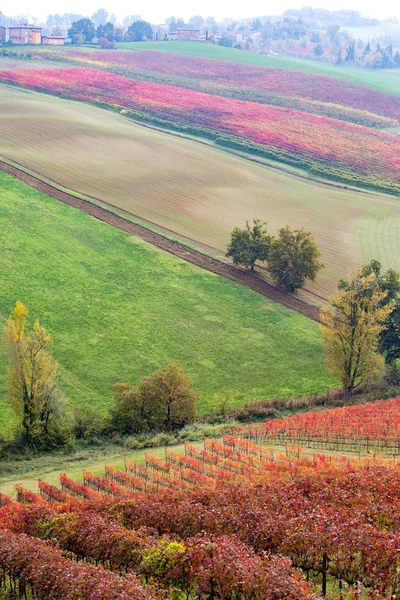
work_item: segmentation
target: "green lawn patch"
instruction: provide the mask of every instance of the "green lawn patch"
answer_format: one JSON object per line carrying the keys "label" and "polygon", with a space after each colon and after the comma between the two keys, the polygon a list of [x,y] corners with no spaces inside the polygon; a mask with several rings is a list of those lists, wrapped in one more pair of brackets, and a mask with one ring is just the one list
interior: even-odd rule
{"label": "green lawn patch", "polygon": [[[298,396],[322,391],[335,383],[327,374],[324,364],[318,327],[315,323],[239,285],[209,273],[162,252],[71,207],[62,204],[31,188],[0,172],[1,217],[0,222],[0,313],[5,317],[9,315],[18,299],[29,307],[31,320],[38,318],[54,339],[54,355],[62,367],[62,386],[72,403],[90,406],[104,412],[112,402],[112,385],[123,380],[134,384],[142,377],[172,361],[181,362],[201,392],[200,412],[210,411],[215,402],[215,394],[229,390],[233,404],[239,405],[247,400],[281,395]],[[6,379],[6,358],[3,351],[0,355],[0,424],[5,424],[12,416],[5,399]]]}

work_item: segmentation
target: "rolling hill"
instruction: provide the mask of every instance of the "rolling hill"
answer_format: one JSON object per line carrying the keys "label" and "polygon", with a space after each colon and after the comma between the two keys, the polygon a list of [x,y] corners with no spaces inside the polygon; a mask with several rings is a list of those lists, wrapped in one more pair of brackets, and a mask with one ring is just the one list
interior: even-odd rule
{"label": "rolling hill", "polygon": [[139,126],[119,115],[87,105],[10,87],[3,86],[0,101],[0,154],[68,188],[108,203],[159,226],[170,230],[169,235],[178,234],[190,239],[190,243],[202,243],[219,252],[224,252],[232,228],[255,216],[266,219],[272,232],[288,223],[293,227],[306,227],[312,230],[322,251],[326,267],[309,290],[325,297],[332,293],[338,280],[356,265],[374,258],[381,260],[385,267],[399,268],[399,248],[400,207],[397,199],[383,194],[363,193],[310,181],[280,170],[245,160],[218,149]]}

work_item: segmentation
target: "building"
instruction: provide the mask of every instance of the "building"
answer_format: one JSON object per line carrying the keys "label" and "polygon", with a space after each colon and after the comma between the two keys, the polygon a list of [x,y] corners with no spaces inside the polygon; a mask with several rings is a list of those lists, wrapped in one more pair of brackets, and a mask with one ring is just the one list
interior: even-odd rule
{"label": "building", "polygon": [[28,44],[37,45],[41,44],[41,32],[42,28],[29,24],[22,24],[17,26],[9,28],[9,39],[13,44],[26,45]]}
{"label": "building", "polygon": [[66,38],[62,36],[50,35],[52,36],[42,36],[42,44],[49,45],[58,45],[56,46],[64,45],[65,43]]}
{"label": "building", "polygon": [[201,38],[201,33],[200,29],[178,28],[176,34],[176,39],[180,41],[199,41]]}
{"label": "building", "polygon": [[6,28],[2,26],[0,26],[0,43],[6,41]]}

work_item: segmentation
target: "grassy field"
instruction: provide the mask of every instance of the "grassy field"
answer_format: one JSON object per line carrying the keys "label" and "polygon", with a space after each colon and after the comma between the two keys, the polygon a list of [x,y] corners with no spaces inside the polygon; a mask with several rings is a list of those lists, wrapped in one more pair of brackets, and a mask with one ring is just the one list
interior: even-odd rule
{"label": "grassy field", "polygon": [[281,171],[235,157],[221,150],[147,129],[110,112],[82,104],[3,85],[0,97],[0,154],[71,189],[103,200],[177,233],[224,251],[232,228],[254,217],[266,218],[272,232],[288,223],[295,228],[305,226],[312,230],[321,249],[326,267],[308,289],[326,297],[333,291],[339,278],[347,274],[349,269],[372,258],[380,259],[386,267],[400,268],[400,206],[397,198],[371,193],[359,193],[302,179]]}
{"label": "grassy field", "polygon": [[[243,403],[246,399],[280,395],[301,395],[324,390],[334,383],[325,370],[318,327],[315,323],[247,289],[181,261],[30,188],[0,172],[2,211],[0,225],[0,313],[6,318],[19,298],[30,310],[29,320],[39,319],[54,339],[54,354],[62,367],[62,386],[73,404],[89,405],[103,412],[112,402],[112,384],[120,381],[137,382],[141,376],[150,374],[170,361],[181,362],[201,392],[200,412],[212,410],[218,392],[230,391],[233,405]],[[4,425],[12,416],[5,399],[6,375],[6,360],[3,352],[1,356],[0,379],[0,424]]]}
{"label": "grassy field", "polygon": [[160,42],[120,43],[116,46],[121,49],[132,50],[155,50],[225,61],[231,61],[241,64],[288,69],[329,76],[365,86],[395,95],[400,96],[400,70],[389,69],[385,70],[375,70],[349,66],[339,66],[312,60],[299,59],[290,57],[281,57],[265,55],[199,42],[185,42],[172,41],[168,42]]}

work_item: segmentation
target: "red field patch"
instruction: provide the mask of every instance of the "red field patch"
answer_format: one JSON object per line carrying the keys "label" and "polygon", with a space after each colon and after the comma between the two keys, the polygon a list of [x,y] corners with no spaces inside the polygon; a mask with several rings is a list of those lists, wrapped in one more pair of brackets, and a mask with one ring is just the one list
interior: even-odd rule
{"label": "red field patch", "polygon": [[323,447],[336,446],[343,449],[347,446],[357,451],[378,449],[396,455],[400,454],[400,398],[390,400],[322,411],[299,414],[283,419],[275,419],[267,421],[265,425],[265,434],[268,440],[280,441],[278,443],[308,443]]}

